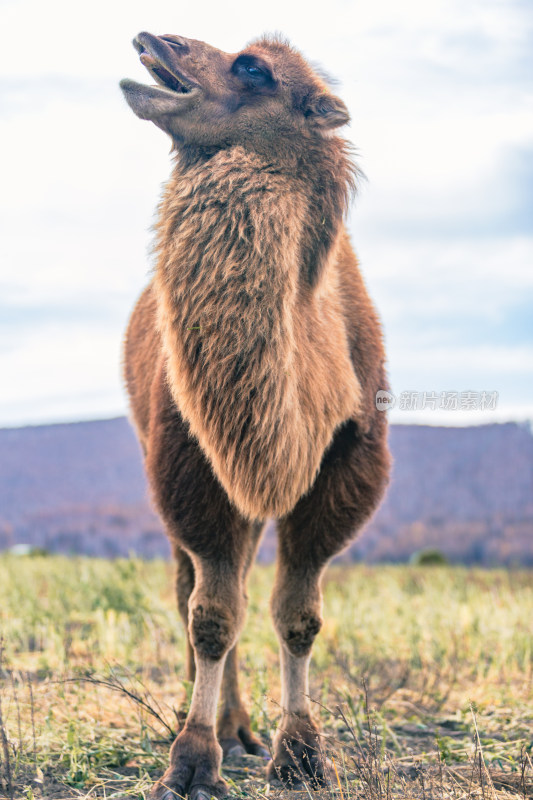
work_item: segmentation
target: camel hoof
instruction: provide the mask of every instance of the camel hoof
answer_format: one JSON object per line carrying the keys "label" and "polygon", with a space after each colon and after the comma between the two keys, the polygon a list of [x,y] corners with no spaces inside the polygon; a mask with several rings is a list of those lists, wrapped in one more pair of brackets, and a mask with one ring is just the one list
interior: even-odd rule
{"label": "camel hoof", "polygon": [[235,736],[220,739],[219,742],[222,748],[224,761],[235,758],[240,758],[249,754],[265,760],[270,760],[271,754],[262,744],[259,739],[250,734],[244,735],[240,739]]}
{"label": "camel hoof", "polygon": [[279,767],[273,760],[270,760],[267,766],[267,782],[277,788],[283,788],[289,790],[295,790],[303,788],[303,782],[300,775],[299,775],[292,769],[287,770],[287,769]]}
{"label": "camel hoof", "polygon": [[228,759],[239,758],[246,754],[246,750],[244,745],[239,738],[234,736],[225,738],[219,740],[219,743],[222,748],[223,754],[223,762]]}
{"label": "camel hoof", "polygon": [[200,787],[196,787],[191,791],[189,796],[191,800],[210,800],[214,796],[208,789]]}
{"label": "camel hoof", "polygon": [[246,755],[246,750],[242,744],[236,743],[227,750],[224,754],[224,759],[231,758],[239,758]]}
{"label": "camel hoof", "polygon": [[274,786],[292,790],[302,789],[307,784],[315,790],[327,786],[327,779],[332,780],[334,776],[333,765],[329,759],[325,758],[319,761],[314,758],[312,763],[308,758],[304,758],[286,763],[277,764],[274,760],[270,760],[267,766],[267,780]]}

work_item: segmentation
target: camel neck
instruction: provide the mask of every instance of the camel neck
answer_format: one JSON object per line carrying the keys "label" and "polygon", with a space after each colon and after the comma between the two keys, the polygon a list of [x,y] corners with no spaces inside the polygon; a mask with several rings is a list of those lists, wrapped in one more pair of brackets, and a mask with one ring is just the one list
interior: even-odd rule
{"label": "camel neck", "polygon": [[196,164],[183,172],[176,171],[167,188],[162,204],[158,232],[159,257],[157,275],[172,310],[174,334],[182,341],[191,368],[207,375],[212,370],[246,371],[246,361],[255,374],[263,351],[267,347],[276,353],[276,360],[281,370],[288,368],[292,335],[292,311],[297,295],[302,232],[305,216],[305,202],[283,176],[256,157],[236,148],[218,154],[205,163]]}

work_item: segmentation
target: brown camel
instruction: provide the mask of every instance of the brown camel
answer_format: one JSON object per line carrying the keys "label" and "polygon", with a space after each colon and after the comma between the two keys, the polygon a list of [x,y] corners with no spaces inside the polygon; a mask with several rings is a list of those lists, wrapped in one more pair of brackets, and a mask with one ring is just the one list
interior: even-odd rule
{"label": "brown camel", "polygon": [[[228,789],[219,772],[223,755],[247,752],[269,756],[253,732],[239,693],[237,641],[245,617],[246,579],[265,519],[277,519],[279,551],[271,608],[281,650],[283,715],[268,769],[269,777],[294,786],[305,776],[314,787],[324,782],[327,771],[308,699],[308,670],[312,643],[321,626],[321,577],[330,558],[343,549],[377,506],[388,480],[387,417],[375,408],[376,391],[387,388],[380,324],[364,285],[342,220],[357,176],[347,143],[334,132],[350,120],[347,109],[321,76],[288,43],[278,38],[261,38],[236,55],[225,53],[200,41],[141,33],[133,43],[157,85],[147,86],[125,79],[120,85],[133,112],[169,133],[177,156],[158,211],[155,275],[133,311],[126,338],[125,371],[134,420],[144,453],[152,494],[176,553],[178,607],[188,632],[188,677],[195,682],[187,721],[170,749],[170,766],[152,790],[154,800],[222,798]],[[216,725],[217,702],[221,692],[221,707]]]}

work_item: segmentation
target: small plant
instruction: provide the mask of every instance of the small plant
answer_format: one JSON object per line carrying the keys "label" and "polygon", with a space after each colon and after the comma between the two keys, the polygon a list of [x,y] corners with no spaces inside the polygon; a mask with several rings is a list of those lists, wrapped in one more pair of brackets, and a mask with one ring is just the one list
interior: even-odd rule
{"label": "small plant", "polygon": [[429,548],[417,551],[410,557],[410,564],[414,566],[449,566],[449,560],[440,550],[432,548]]}

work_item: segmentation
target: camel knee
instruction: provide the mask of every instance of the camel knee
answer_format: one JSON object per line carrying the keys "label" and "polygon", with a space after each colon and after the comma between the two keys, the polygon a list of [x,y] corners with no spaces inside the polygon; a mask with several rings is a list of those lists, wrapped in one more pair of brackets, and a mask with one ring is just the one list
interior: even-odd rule
{"label": "camel knee", "polygon": [[304,605],[300,602],[280,602],[280,598],[273,597],[272,614],[275,627],[280,640],[294,656],[305,656],[310,652],[315,639],[322,625],[322,619],[319,598],[314,598]]}
{"label": "camel knee", "polygon": [[322,620],[319,615],[311,611],[305,611],[300,613],[296,613],[291,619],[283,621],[278,628],[278,632],[282,640],[290,652],[296,656],[305,656],[310,652],[315,639],[322,625]]}
{"label": "camel knee", "polygon": [[189,610],[189,633],[194,650],[199,657],[211,660],[219,660],[232,648],[236,641],[240,630],[240,614],[233,609],[207,601],[191,603]]}
{"label": "camel knee", "polygon": [[285,569],[285,565],[280,565],[271,600],[271,609],[274,625],[280,641],[293,656],[304,656],[310,653],[314,641],[322,626],[322,596],[320,588],[320,572],[311,572],[300,574]]}

